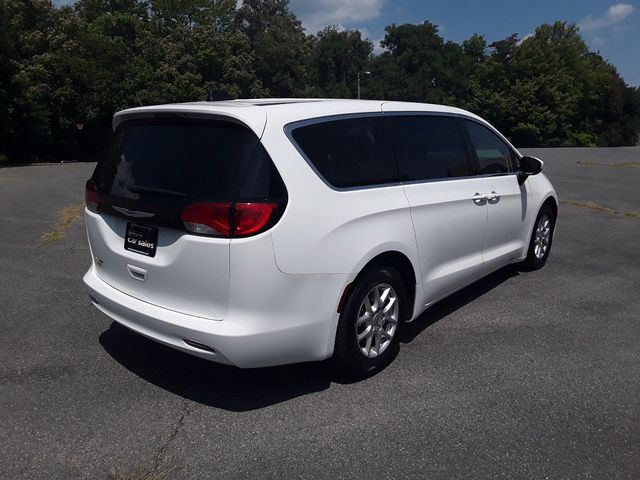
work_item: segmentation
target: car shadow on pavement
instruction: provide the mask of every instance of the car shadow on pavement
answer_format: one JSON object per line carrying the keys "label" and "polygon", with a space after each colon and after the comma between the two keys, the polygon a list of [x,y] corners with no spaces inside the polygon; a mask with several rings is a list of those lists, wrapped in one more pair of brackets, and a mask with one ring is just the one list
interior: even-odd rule
{"label": "car shadow on pavement", "polygon": [[104,349],[119,363],[142,379],[173,393],[199,403],[235,412],[255,410],[329,388],[331,382],[338,381],[327,362],[308,363],[256,369],[241,369],[216,363],[183,353],[150,340],[112,321],[111,327],[101,334],[99,340]]}
{"label": "car shadow on pavement", "polygon": [[419,335],[423,331],[432,325],[485,294],[511,278],[517,276],[521,273],[515,265],[509,265],[494,272],[433,305],[424,312],[412,322],[405,325],[402,334],[401,343],[409,343]]}
{"label": "car shadow on pavement", "polygon": [[[330,388],[331,383],[345,384],[354,382],[338,375],[326,361],[256,369],[241,369],[214,363],[170,348],[148,339],[113,321],[109,328],[101,334],[99,340],[104,349],[119,363],[142,379],[184,398],[206,405],[237,412],[259,409]],[[509,279],[519,274],[515,267],[505,267],[456,293],[433,306],[405,328],[401,342],[409,343],[425,329]]]}

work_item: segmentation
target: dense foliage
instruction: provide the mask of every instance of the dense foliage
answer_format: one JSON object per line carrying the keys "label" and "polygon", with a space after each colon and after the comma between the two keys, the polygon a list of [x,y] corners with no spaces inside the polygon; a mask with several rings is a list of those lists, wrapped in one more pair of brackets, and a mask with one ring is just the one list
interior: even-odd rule
{"label": "dense foliage", "polygon": [[361,76],[362,97],[451,104],[471,110],[490,120],[519,146],[628,145],[637,143],[640,130],[640,90],[627,86],[614,67],[587,47],[575,25],[559,22],[538,27],[534,35],[521,42],[516,35],[490,44],[478,33],[461,44],[444,40],[433,23],[388,25],[381,55],[373,55],[373,45],[357,31],[328,27],[315,35],[307,35],[285,0],[244,0],[239,8],[235,0],[80,0],[72,6],[55,8],[49,0],[0,0],[0,162],[63,158],[88,158],[96,153],[109,133],[112,114],[119,109],[141,105],[204,99],[208,90],[222,89],[238,97],[290,96],[356,97],[358,72]]}

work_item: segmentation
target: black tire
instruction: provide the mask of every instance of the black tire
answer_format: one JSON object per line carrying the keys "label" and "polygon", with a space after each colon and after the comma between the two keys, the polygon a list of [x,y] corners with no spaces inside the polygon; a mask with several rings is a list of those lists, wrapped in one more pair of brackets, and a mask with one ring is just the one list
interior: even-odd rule
{"label": "black tire", "polygon": [[[398,271],[390,267],[372,267],[361,274],[353,284],[340,316],[336,334],[333,362],[334,366],[339,373],[344,374],[351,378],[365,378],[377,373],[386,367],[395,357],[399,350],[399,344],[402,328],[406,319],[407,309],[407,297],[404,283]],[[372,358],[368,358],[362,351],[357,339],[358,327],[362,329],[363,325],[357,326],[357,320],[366,295],[376,295],[371,291],[379,285],[387,285],[391,286],[396,295],[398,307],[398,317],[392,337],[380,354]],[[383,326],[377,329],[391,328],[391,324],[387,321],[382,320]]]}
{"label": "black tire", "polygon": [[[555,223],[556,219],[552,208],[547,204],[542,206],[539,212],[533,227],[529,243],[528,253],[526,258],[520,265],[521,269],[530,271],[542,268],[545,264],[549,256],[551,250],[555,228]],[[535,244],[537,230],[540,222],[543,217],[549,218],[550,230],[547,248],[543,255],[540,256],[536,255],[536,242]]]}

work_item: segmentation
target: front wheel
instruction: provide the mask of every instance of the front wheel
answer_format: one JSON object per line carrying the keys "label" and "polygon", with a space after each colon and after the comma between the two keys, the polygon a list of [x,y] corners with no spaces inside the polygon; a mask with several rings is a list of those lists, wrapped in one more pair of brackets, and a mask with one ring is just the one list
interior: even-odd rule
{"label": "front wheel", "polygon": [[553,239],[555,223],[555,216],[552,209],[549,205],[544,205],[540,210],[536,219],[529,243],[529,247],[526,259],[522,263],[522,267],[527,270],[535,270],[543,267],[548,259]]}
{"label": "front wheel", "polygon": [[341,313],[337,329],[333,361],[340,371],[347,373],[350,377],[363,378],[373,375],[388,365],[395,357],[399,349],[399,338],[407,310],[406,292],[402,278],[396,270],[390,267],[376,267],[364,272],[355,282],[350,295]]}

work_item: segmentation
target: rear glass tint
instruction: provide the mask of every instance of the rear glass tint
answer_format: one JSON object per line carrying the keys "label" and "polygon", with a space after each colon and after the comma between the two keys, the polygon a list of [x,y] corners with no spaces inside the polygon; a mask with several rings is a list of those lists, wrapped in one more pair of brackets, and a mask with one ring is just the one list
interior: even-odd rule
{"label": "rear glass tint", "polygon": [[512,155],[511,149],[496,135],[487,128],[473,121],[464,120],[472,145],[475,150],[481,174],[499,174],[511,171],[509,160]]}
{"label": "rear glass tint", "polygon": [[136,199],[143,195],[170,196],[188,199],[214,199],[231,200],[236,199],[259,141],[256,135],[247,128],[228,122],[200,120],[164,119],[160,120],[133,121],[122,123],[116,130],[103,157],[96,168],[93,178],[97,185],[98,191],[118,197]]}
{"label": "rear glass tint", "polygon": [[275,199],[282,199],[286,197],[287,193],[283,181],[265,149],[260,142],[256,148],[252,159],[243,181],[239,194],[239,200],[247,201],[250,200]]}
{"label": "rear glass tint", "polygon": [[350,187],[388,183],[398,181],[398,173],[386,122],[380,115],[376,117],[364,117],[330,121],[294,128],[291,134],[298,146],[327,182],[336,187]]}
{"label": "rear glass tint", "polygon": [[402,179],[411,181],[453,178],[473,175],[472,166],[467,157],[462,137],[453,117],[427,116],[390,116],[388,120],[390,124]]}

